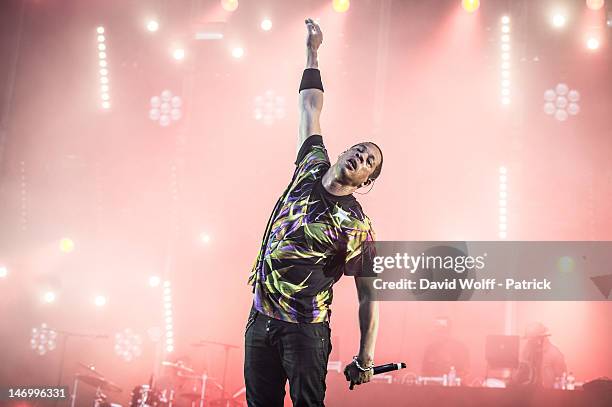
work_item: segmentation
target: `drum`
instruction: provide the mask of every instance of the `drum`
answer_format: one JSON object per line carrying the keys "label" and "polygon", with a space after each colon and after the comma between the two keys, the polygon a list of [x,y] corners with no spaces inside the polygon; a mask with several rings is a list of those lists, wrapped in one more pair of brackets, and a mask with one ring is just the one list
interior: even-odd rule
{"label": "drum", "polygon": [[166,402],[165,398],[159,392],[154,389],[150,388],[146,383],[145,385],[136,386],[133,390],[131,394],[131,398],[130,407],[158,407],[165,406]]}

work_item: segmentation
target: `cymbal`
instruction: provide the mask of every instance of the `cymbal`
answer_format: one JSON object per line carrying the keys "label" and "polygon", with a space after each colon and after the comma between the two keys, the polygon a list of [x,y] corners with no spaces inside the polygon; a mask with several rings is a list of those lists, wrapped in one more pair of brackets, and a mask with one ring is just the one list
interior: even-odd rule
{"label": "cymbal", "polygon": [[[200,375],[196,374],[194,375],[190,375],[179,372],[177,374],[178,377],[189,380],[196,380],[201,381],[205,375]],[[206,375],[207,386],[215,385],[217,387],[222,388],[222,387],[219,383],[218,385],[218,380],[214,377]]]}
{"label": "cymbal", "polygon": [[188,367],[181,363],[176,363],[168,361],[162,361],[162,365],[164,366],[173,368],[183,372],[191,373],[195,373],[195,369],[194,371],[193,369]]}
{"label": "cymbal", "polygon": [[98,387],[104,390],[115,392],[120,392],[123,390],[119,386],[112,382],[104,378],[88,375],[81,374],[77,374],[76,378],[80,381],[91,386],[98,388]]}

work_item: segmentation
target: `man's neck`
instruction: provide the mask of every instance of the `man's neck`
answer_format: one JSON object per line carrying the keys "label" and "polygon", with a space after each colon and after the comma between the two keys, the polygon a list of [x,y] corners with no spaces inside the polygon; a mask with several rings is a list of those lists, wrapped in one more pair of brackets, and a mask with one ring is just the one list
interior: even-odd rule
{"label": "man's neck", "polygon": [[335,166],[331,166],[322,177],[322,184],[326,191],[333,195],[338,196],[346,196],[352,194],[356,189],[355,187],[349,186],[341,183],[335,175]]}

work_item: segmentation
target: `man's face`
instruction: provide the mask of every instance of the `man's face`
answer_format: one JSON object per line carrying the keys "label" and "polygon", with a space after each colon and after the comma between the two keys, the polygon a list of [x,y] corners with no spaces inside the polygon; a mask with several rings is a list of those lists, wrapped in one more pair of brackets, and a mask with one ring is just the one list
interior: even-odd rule
{"label": "man's face", "polygon": [[365,142],[354,146],[340,155],[336,164],[340,170],[342,179],[352,186],[359,186],[366,182],[379,164],[381,159],[381,154],[378,148],[371,143]]}

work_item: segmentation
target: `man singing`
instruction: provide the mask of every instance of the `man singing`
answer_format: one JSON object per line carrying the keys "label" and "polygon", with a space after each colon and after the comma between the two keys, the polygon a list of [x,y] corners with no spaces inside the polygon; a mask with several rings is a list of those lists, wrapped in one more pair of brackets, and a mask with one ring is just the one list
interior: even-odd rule
{"label": "man singing", "polygon": [[359,299],[358,315],[361,335],[358,353],[344,371],[351,388],[371,379],[378,320],[378,303],[370,300],[372,287],[356,276],[361,268],[361,243],[375,239],[371,223],[352,193],[362,187],[371,185],[380,174],[383,161],[382,152],[376,144],[369,142],[359,143],[342,153],[335,164],[331,165],[322,138],[319,120],[323,102],[323,89],[318,64],[317,52],[323,37],[319,24],[307,18],[306,64],[299,90],[300,120],[295,171],[289,185],[277,202],[268,221],[259,253],[250,275],[249,284],[253,286],[254,298],[245,333],[245,360],[244,371],[247,401],[250,407],[283,407],[285,383],[289,380],[291,398],[294,406],[324,406],[328,357],[331,350],[329,321],[331,316],[332,286],[343,274],[354,275]]}

